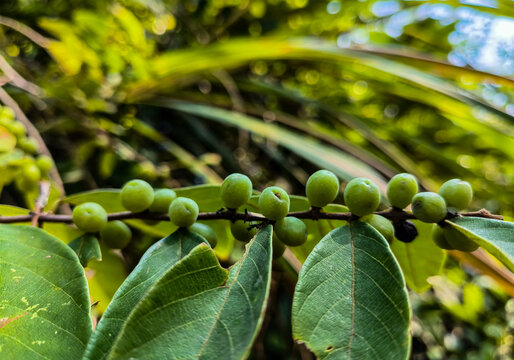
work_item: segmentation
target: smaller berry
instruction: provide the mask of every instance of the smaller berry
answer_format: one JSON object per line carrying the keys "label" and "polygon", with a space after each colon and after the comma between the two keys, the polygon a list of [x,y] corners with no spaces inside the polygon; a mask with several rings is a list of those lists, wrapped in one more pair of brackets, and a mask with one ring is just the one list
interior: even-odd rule
{"label": "smaller berry", "polygon": [[272,243],[272,255],[273,259],[277,259],[281,257],[285,251],[286,247],[286,245],[280,241],[278,237],[276,236],[275,232],[273,232]]}
{"label": "smaller berry", "polygon": [[41,177],[41,172],[39,168],[33,163],[23,166],[21,176],[28,182],[32,184],[37,185]]}
{"label": "smaller berry", "polygon": [[143,180],[135,179],[127,182],[123,187],[120,194],[122,205],[128,210],[135,213],[141,212],[147,209],[152,205],[154,198],[154,191],[151,185]]}
{"label": "smaller berry", "polygon": [[159,189],[154,192],[154,198],[152,203],[149,208],[149,211],[156,213],[164,213],[168,211],[169,207],[173,200],[177,198],[175,191],[170,189]]}
{"label": "smaller berry", "polygon": [[37,141],[33,138],[27,137],[23,137],[19,139],[18,143],[18,147],[28,154],[36,154],[39,150],[39,145]]}
{"label": "smaller berry", "polygon": [[130,242],[132,235],[130,228],[126,224],[118,220],[114,221],[109,221],[100,231],[100,236],[103,242],[109,247],[115,249],[122,249],[126,247]]}
{"label": "smaller berry", "polygon": [[478,245],[456,229],[448,225],[442,228],[445,240],[451,247],[457,250],[464,252],[470,252],[474,251],[478,249]]}
{"label": "smaller berry", "polygon": [[72,215],[72,219],[75,225],[80,229],[85,232],[93,233],[101,230],[107,223],[107,214],[104,208],[100,205],[96,203],[92,202],[88,202],[79,205],[74,208]]}
{"label": "smaller berry", "polygon": [[271,220],[275,220],[276,221],[282,219],[286,216],[289,211],[290,205],[290,199],[286,191],[277,186],[273,186],[265,189],[260,195],[258,204],[262,215]]}
{"label": "smaller berry", "polygon": [[413,175],[406,173],[396,174],[388,183],[387,188],[387,196],[391,205],[396,208],[403,209],[409,205],[413,197],[418,191],[418,184],[416,179]]}
{"label": "smaller berry", "polygon": [[365,178],[353,178],[347,185],[344,192],[344,200],[346,205],[352,213],[358,216],[363,216],[371,213],[377,209],[380,203],[380,191],[377,185],[370,180]]}
{"label": "smaller berry", "polygon": [[439,193],[445,200],[448,207],[454,208],[457,210],[461,210],[466,209],[469,205],[472,199],[473,195],[473,191],[471,186],[468,182],[458,179],[453,179],[444,183],[440,188]]}
{"label": "smaller berry", "polygon": [[11,123],[7,126],[9,131],[19,139],[23,138],[24,137],[26,132],[26,127],[20,122],[16,121]]}
{"label": "smaller berry", "polygon": [[177,197],[171,204],[168,211],[170,219],[172,223],[179,227],[188,227],[194,224],[198,217],[199,211],[198,205],[194,200],[187,198],[181,197]]}
{"label": "smaller berry", "polygon": [[241,241],[245,242],[249,242],[255,236],[257,232],[255,227],[251,227],[252,223],[241,221],[243,220],[239,220],[234,222],[230,225],[231,232],[235,239]]}
{"label": "smaller berry", "polygon": [[394,234],[397,239],[405,243],[410,243],[418,236],[418,232],[416,226],[411,221],[405,220],[393,223],[394,230]]}
{"label": "smaller berry", "polygon": [[199,223],[195,223],[189,227],[189,230],[198,234],[204,238],[210,244],[211,248],[213,248],[217,245],[218,239],[217,241],[217,236],[214,230],[209,226],[205,224]]}
{"label": "smaller berry", "polygon": [[334,201],[339,192],[339,181],[337,177],[333,172],[326,170],[319,170],[310,176],[306,184],[306,194],[310,204],[314,207],[322,207]]}
{"label": "smaller berry", "polygon": [[250,179],[245,175],[239,173],[235,173],[226,177],[223,182],[220,189],[221,193],[221,198],[223,203],[227,208],[232,209],[236,209],[248,202],[251,196],[253,187]]}
{"label": "smaller berry", "polygon": [[376,229],[386,240],[390,245],[394,238],[394,228],[391,222],[386,218],[382,216],[374,214],[370,214],[360,218],[359,220],[367,223]]}
{"label": "smaller berry", "polygon": [[437,246],[443,249],[449,250],[453,250],[454,249],[447,241],[444,234],[443,228],[441,228],[438,224],[434,224],[432,228],[432,239]]}
{"label": "smaller berry", "polygon": [[432,192],[422,192],[417,194],[413,197],[412,204],[412,210],[417,219],[423,222],[430,223],[436,223],[442,221],[446,217],[447,213],[447,209],[446,204],[444,198],[437,194]]}
{"label": "smaller berry", "polygon": [[37,157],[36,162],[36,166],[40,169],[41,173],[46,174],[53,168],[54,164],[52,158],[46,155],[41,155]]}
{"label": "smaller berry", "polygon": [[295,217],[286,217],[274,223],[274,230],[276,234],[280,241],[286,245],[291,246],[299,246],[303,244],[307,239],[307,227],[303,221]]}

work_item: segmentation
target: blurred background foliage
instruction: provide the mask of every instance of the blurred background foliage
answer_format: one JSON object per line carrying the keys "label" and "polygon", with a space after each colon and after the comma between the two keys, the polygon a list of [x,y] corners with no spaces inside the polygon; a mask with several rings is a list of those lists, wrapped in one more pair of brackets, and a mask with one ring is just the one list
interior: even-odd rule
{"label": "blurred background foliage", "polygon": [[[301,196],[308,175],[321,167],[334,171],[344,183],[354,176],[370,177],[383,189],[390,176],[400,172],[415,173],[424,189],[436,191],[442,182],[455,176],[471,182],[476,194],[471,210],[484,207],[511,220],[514,215],[514,7],[511,0],[447,1],[181,0],[58,1],[14,0],[0,3],[0,101],[11,107],[26,129],[28,137],[0,123],[0,171],[5,175],[1,203],[33,208],[38,191],[9,182],[26,164],[26,154],[51,154],[59,171],[49,173],[53,183],[48,209],[55,209],[63,195],[99,188],[118,188],[133,177],[146,179],[156,187],[180,187],[199,184],[219,184],[227,174],[237,171],[250,175],[258,191],[273,183]],[[414,307],[413,359],[505,359],[513,357],[514,308],[512,274],[502,274],[495,264],[460,268],[456,259],[449,257],[443,274],[428,278],[432,290],[411,294]],[[270,313],[254,349],[254,358],[309,358],[308,352],[292,343],[289,324],[290,300],[295,279],[277,269]],[[92,275],[90,284],[106,305],[124,275],[124,266],[114,254],[90,268],[91,274],[117,274],[117,279]],[[154,230],[139,221],[137,239],[123,254],[129,268],[157,236],[170,230],[161,224]],[[242,250],[241,243],[218,250],[221,259],[229,264]],[[503,287],[482,273],[504,278]],[[71,241],[70,233],[62,233],[61,238]]]}

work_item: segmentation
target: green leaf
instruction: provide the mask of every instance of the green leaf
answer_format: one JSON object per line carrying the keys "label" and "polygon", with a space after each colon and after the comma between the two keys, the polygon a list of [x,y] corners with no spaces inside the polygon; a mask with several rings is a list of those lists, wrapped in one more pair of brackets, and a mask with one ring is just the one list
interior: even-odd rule
{"label": "green leaf", "polygon": [[40,229],[28,226],[0,225],[0,345],[1,359],[76,359],[81,357],[92,331],[92,325],[90,317],[90,304],[86,279],[75,253],[64,243]]}
{"label": "green leaf", "polygon": [[483,218],[471,217],[463,217],[445,221],[445,222],[475,242],[489,252],[504,264],[514,273],[514,223],[510,222]]}
{"label": "green leaf", "polygon": [[126,318],[134,308],[156,283],[171,267],[185,256],[196,246],[204,242],[203,238],[182,228],[159,241],[149,248],[138,264],[115,294],[92,336],[87,348],[85,358],[90,359],[104,359],[108,354],[121,329]]}
{"label": "green leaf", "polygon": [[407,284],[410,288],[420,293],[426,291],[430,286],[427,280],[430,276],[438,275],[442,270],[446,257],[446,253],[433,242],[431,238],[431,233],[432,224],[428,224],[417,221],[413,221],[417,227],[419,235],[412,243],[406,243],[396,240],[391,245],[391,249],[395,256],[401,268]]}
{"label": "green leaf", "polygon": [[95,236],[91,234],[85,234],[70,242],[68,245],[77,255],[82,266],[86,267],[90,260],[95,259],[102,261],[102,255],[99,242]]}
{"label": "green leaf", "polygon": [[400,269],[385,239],[372,226],[359,222],[353,222],[331,232],[321,240],[311,253],[301,270],[295,292],[292,311],[293,335],[295,339],[305,343],[318,358],[349,359],[405,359],[409,356],[410,344],[409,328],[410,312],[407,291]]}
{"label": "green leaf", "polygon": [[206,245],[199,245],[186,257],[160,278],[145,297],[132,312],[114,346],[109,358],[116,359],[136,358],[155,359],[162,359],[163,354],[172,352],[174,358],[198,358],[211,359],[220,358],[220,354],[225,359],[240,359],[246,357],[262,322],[271,279],[271,247],[272,227],[267,226],[250,242],[244,255],[230,270],[227,277],[226,270],[220,267],[213,251]]}

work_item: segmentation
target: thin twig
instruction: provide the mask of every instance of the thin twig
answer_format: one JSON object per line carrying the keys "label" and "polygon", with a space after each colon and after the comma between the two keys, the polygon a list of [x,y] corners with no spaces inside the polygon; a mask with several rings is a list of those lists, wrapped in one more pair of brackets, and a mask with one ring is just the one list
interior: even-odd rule
{"label": "thin twig", "polygon": [[[203,212],[198,215],[198,220],[218,220],[223,219],[233,221],[237,220],[252,221],[270,221],[261,214],[246,212],[236,213],[225,210],[226,211],[208,212]],[[343,220],[347,221],[355,218],[350,212],[342,213],[332,213],[318,212],[313,209],[300,212],[291,212],[286,216],[293,216],[302,219],[310,219],[315,220],[322,219]],[[170,221],[168,214],[162,213],[152,213],[148,212],[136,213],[126,211],[122,212],[112,213],[108,215],[108,220],[149,219],[149,220]],[[387,218],[392,221],[396,221],[417,218],[411,213],[398,210],[387,210],[374,213]],[[68,223],[72,223],[72,216],[68,215],[52,214],[39,214],[38,222]],[[33,220],[34,214],[27,215],[7,216],[0,216],[0,223],[10,223],[29,222]],[[459,216],[488,218],[502,220],[502,216],[489,213],[486,209],[479,210],[481,211],[462,213]]]}
{"label": "thin twig", "polygon": [[39,222],[39,218],[41,214],[48,202],[51,184],[47,181],[41,181],[39,184],[39,195],[35,202],[35,207],[34,214],[32,218],[32,226],[36,226],[42,224]]}
{"label": "thin twig", "polygon": [[28,81],[19,74],[7,61],[1,54],[0,57],[0,69],[4,73],[8,80],[12,85],[17,87],[37,97],[41,97],[44,95],[44,91],[38,86]]}
{"label": "thin twig", "polygon": [[0,24],[8,27],[22,34],[39,46],[45,48],[47,47],[50,40],[26,25],[14,19],[2,16],[0,16]]}

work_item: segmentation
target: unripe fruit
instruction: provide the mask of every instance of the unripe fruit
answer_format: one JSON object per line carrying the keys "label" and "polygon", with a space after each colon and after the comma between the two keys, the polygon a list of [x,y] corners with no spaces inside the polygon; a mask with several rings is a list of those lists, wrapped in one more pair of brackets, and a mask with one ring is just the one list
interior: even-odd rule
{"label": "unripe fruit", "polygon": [[15,114],[13,110],[9,107],[7,106],[0,106],[0,117],[6,118],[12,120],[15,118]]}
{"label": "unripe fruit", "polygon": [[288,195],[286,191],[277,186],[273,186],[265,189],[260,195],[258,204],[261,214],[267,218],[271,220],[278,220],[282,219],[286,216],[289,211],[290,204],[290,200]]}
{"label": "unripe fruit", "polygon": [[444,198],[437,194],[432,192],[423,192],[417,194],[413,197],[412,204],[412,210],[417,219],[423,222],[430,223],[436,223],[443,220],[447,214],[447,209],[446,204]]}
{"label": "unripe fruit", "polygon": [[432,230],[432,239],[437,246],[443,249],[449,250],[453,250],[454,249],[447,241],[444,234],[443,230],[439,225],[435,224],[434,223]]}
{"label": "unripe fruit", "polygon": [[416,226],[410,221],[406,220],[402,220],[397,222],[393,223],[395,237],[400,241],[407,243],[411,242],[418,236],[418,232]]}
{"label": "unripe fruit", "polygon": [[232,209],[236,209],[248,202],[251,196],[253,187],[250,179],[245,175],[239,173],[235,173],[226,177],[223,182],[221,188],[221,198],[223,203],[227,208]]}
{"label": "unripe fruit", "polygon": [[39,181],[41,177],[41,172],[39,168],[34,164],[32,163],[33,164],[28,164],[23,167],[21,176],[29,183],[33,184],[37,184]]}
{"label": "unripe fruit", "polygon": [[13,122],[8,125],[8,130],[19,139],[23,138],[25,135],[26,131],[26,127],[20,122],[16,121],[17,122]]}
{"label": "unripe fruit", "polygon": [[189,227],[189,230],[198,234],[208,241],[209,245],[210,243],[211,248],[213,248],[217,245],[218,239],[217,241],[217,236],[214,230],[209,226],[205,224],[199,223],[195,223]]}
{"label": "unripe fruit", "polygon": [[391,222],[386,218],[382,216],[374,214],[370,214],[360,218],[359,220],[367,223],[375,228],[386,240],[390,245],[394,238],[394,228]]}
{"label": "unripe fruit", "polygon": [[107,214],[103,207],[96,203],[92,202],[88,202],[79,205],[74,208],[72,215],[72,219],[75,225],[80,229],[85,232],[91,232],[91,233],[100,231],[107,223]]}
{"label": "unripe fruit", "polygon": [[291,246],[299,246],[303,244],[307,239],[307,228],[304,222],[298,218],[292,217],[285,217],[275,223],[273,228],[276,234],[280,241],[286,245]]}
{"label": "unripe fruit", "polygon": [[370,180],[365,178],[353,178],[347,185],[344,192],[344,199],[346,205],[352,213],[358,216],[363,216],[371,213],[377,209],[380,203],[380,191],[377,185]]}
{"label": "unripe fruit", "polygon": [[249,242],[256,234],[256,229],[255,227],[249,228],[253,224],[240,220],[233,222],[230,226],[231,232],[235,239],[240,240],[238,241]]}
{"label": "unripe fruit", "polygon": [[181,197],[177,197],[171,204],[169,208],[169,215],[171,222],[180,227],[188,227],[195,223],[198,217],[199,211],[198,205],[194,200],[187,198]]}
{"label": "unripe fruit", "polygon": [[330,171],[326,170],[319,170],[310,176],[306,184],[306,194],[310,204],[314,207],[322,207],[334,201],[339,192],[339,181],[336,175]]}
{"label": "unripe fruit", "polygon": [[154,198],[154,191],[150,184],[143,180],[135,179],[136,180],[131,180],[124,185],[122,189],[120,194],[121,200],[123,207],[130,211],[135,213],[143,211],[147,209],[152,205]]}
{"label": "unripe fruit", "polygon": [[41,155],[37,157],[36,162],[36,166],[40,169],[41,173],[46,174],[51,170],[54,165],[53,159],[46,155]]}
{"label": "unripe fruit", "polygon": [[102,241],[109,247],[115,249],[122,249],[126,247],[130,242],[132,235],[130,228],[126,224],[118,220],[114,221],[109,221],[100,231],[100,236]]}
{"label": "unripe fruit", "polygon": [[273,232],[272,241],[272,255],[273,259],[277,259],[281,257],[285,251],[286,247],[286,245],[280,241],[276,234],[274,233]]}
{"label": "unripe fruit", "polygon": [[478,244],[469,239],[463,234],[456,229],[448,225],[442,228],[444,236],[447,243],[452,247],[457,250],[464,252],[471,252],[477,250]]}
{"label": "unripe fruit", "polygon": [[473,191],[471,186],[468,182],[457,179],[453,179],[444,183],[439,190],[439,194],[445,199],[447,207],[455,208],[457,210],[461,210],[466,209],[469,205],[472,199],[473,195]]}
{"label": "unripe fruit", "polygon": [[391,205],[392,206],[397,208],[402,209],[409,205],[413,197],[418,191],[418,184],[416,179],[413,175],[406,173],[396,174],[388,183],[387,188],[387,196]]}
{"label": "unripe fruit", "polygon": [[168,189],[159,189],[154,192],[154,198],[152,203],[149,208],[149,211],[157,213],[166,213],[169,209],[170,205],[177,197],[175,191]]}
{"label": "unripe fruit", "polygon": [[24,137],[18,140],[18,147],[27,153],[32,154],[36,154],[39,150],[39,145],[37,141],[35,139],[27,137]]}

